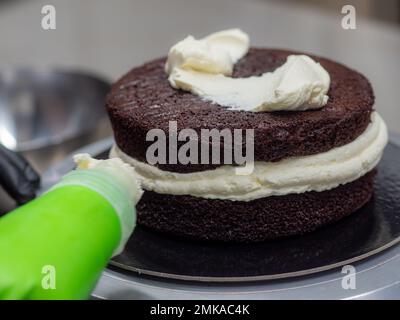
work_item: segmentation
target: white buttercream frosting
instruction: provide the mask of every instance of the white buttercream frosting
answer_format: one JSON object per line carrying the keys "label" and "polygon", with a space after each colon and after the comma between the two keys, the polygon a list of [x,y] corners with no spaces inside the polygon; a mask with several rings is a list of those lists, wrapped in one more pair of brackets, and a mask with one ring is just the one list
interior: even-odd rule
{"label": "white buttercream frosting", "polygon": [[177,173],[160,170],[156,167],[139,161],[123,153],[118,147],[114,146],[109,157],[117,157],[134,167],[144,189],[164,194],[181,195],[188,195],[205,198],[247,201],[270,196],[328,190],[355,180],[366,174],[376,166],[381,157],[388,138],[386,125],[380,116],[375,111],[371,117],[371,122],[365,131],[351,143],[330,150],[326,152],[308,156],[294,157],[275,162],[255,162],[254,170],[252,174],[245,176],[236,175],[234,166],[225,165],[212,170],[189,173]]}
{"label": "white buttercream frosting", "polygon": [[170,50],[165,69],[169,76],[169,81],[172,87],[188,91],[205,99],[234,110],[240,110],[256,112],[265,111],[292,110],[303,110],[320,108],[326,104],[328,100],[327,94],[330,84],[330,77],[327,71],[318,63],[306,55],[290,55],[284,64],[272,72],[268,72],[261,75],[244,78],[230,78],[235,63],[246,54],[249,48],[248,36],[237,28],[212,34],[205,38],[197,40],[190,36],[173,46]]}
{"label": "white buttercream frosting", "polygon": [[140,184],[140,180],[133,167],[120,159],[116,158],[104,160],[100,160],[92,158],[89,154],[83,153],[85,154],[78,154],[74,155],[74,161],[77,165],[77,169],[100,169],[104,170],[108,172],[116,179],[120,180],[125,187],[130,191],[130,196],[133,202],[133,204],[137,204],[143,194],[143,190]]}
{"label": "white buttercream frosting", "polygon": [[214,74],[218,74],[231,75],[235,63],[246,54],[249,48],[249,36],[238,29],[230,29],[220,32],[214,33],[202,39],[198,40],[191,36],[186,37],[185,39],[179,42],[170,49],[165,67],[166,73],[171,73],[178,68],[184,70],[194,70]]}

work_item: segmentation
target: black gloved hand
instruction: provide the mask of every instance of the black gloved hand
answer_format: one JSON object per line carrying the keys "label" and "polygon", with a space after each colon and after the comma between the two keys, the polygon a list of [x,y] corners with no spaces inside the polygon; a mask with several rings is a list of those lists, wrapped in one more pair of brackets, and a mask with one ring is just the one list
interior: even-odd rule
{"label": "black gloved hand", "polygon": [[6,148],[0,144],[0,184],[11,197],[19,204],[23,204],[35,198],[37,188],[39,187],[40,182],[40,178],[38,174],[23,157],[12,151]]}

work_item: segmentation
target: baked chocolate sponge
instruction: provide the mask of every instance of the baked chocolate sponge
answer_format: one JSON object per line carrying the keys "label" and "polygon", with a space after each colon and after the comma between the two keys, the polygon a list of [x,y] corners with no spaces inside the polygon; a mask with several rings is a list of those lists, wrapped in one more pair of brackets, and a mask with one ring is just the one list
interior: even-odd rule
{"label": "baked chocolate sponge", "polygon": [[319,227],[336,221],[346,216],[360,208],[371,199],[373,191],[373,178],[376,172],[373,170],[357,180],[330,190],[319,192],[312,191],[300,194],[292,194],[281,196],[272,196],[247,202],[199,198],[185,195],[169,195],[146,191],[137,206],[139,224],[161,232],[167,233],[172,235],[204,240],[243,242],[254,242],[286,236],[297,235],[312,231]]}
{"label": "baked chocolate sponge", "polygon": [[[363,75],[340,64],[327,59],[309,55],[329,72],[331,80],[328,103],[322,109],[297,112],[257,112],[233,111],[210,102],[188,92],[172,88],[167,79],[167,75],[164,70],[165,58],[158,59],[133,69],[113,85],[107,99],[106,105],[118,147],[128,155],[142,161],[146,162],[146,150],[153,143],[146,140],[147,131],[157,127],[168,133],[168,121],[177,121],[178,129],[189,128],[194,129],[199,134],[201,129],[254,129],[255,138],[254,157],[255,161],[278,161],[288,157],[309,155],[324,152],[352,141],[362,133],[369,124],[374,98],[370,83]],[[245,77],[257,75],[274,70],[285,62],[288,55],[301,53],[291,51],[253,48],[235,65],[233,77]],[[167,160],[167,164],[156,164],[159,169],[184,173],[212,169],[217,165],[205,165],[197,164],[181,165],[169,164]],[[222,140],[220,144],[221,154],[224,147]]]}

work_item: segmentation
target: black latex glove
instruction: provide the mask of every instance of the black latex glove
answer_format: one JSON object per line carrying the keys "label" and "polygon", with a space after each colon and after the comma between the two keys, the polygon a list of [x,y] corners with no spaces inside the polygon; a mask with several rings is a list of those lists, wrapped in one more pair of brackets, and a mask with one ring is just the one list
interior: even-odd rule
{"label": "black latex glove", "polygon": [[9,195],[19,204],[23,204],[35,198],[36,192],[40,183],[40,178],[38,174],[23,157],[12,151],[6,148],[0,144],[0,184]]}

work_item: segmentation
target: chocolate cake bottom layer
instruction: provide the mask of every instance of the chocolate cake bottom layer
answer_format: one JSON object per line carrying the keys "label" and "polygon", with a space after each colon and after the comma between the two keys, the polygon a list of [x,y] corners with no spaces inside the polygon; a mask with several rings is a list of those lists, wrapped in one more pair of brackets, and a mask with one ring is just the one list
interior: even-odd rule
{"label": "chocolate cake bottom layer", "polygon": [[319,192],[310,192],[280,196],[272,196],[247,202],[237,201],[207,199],[184,195],[169,195],[146,191],[137,206],[138,216],[138,224],[164,233],[201,240],[244,242],[254,242],[286,236],[302,234],[312,231],[319,227],[338,220],[350,214],[360,208],[371,199],[373,191],[373,178],[375,174],[375,169],[357,180],[330,190]]}

